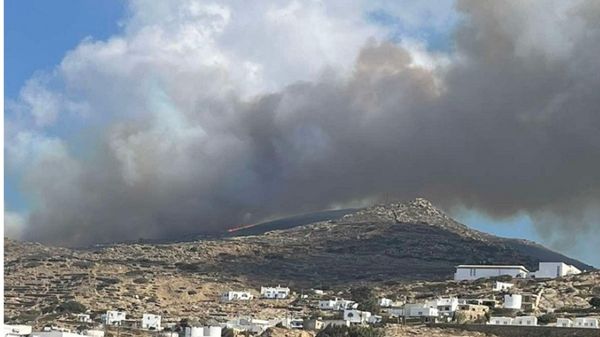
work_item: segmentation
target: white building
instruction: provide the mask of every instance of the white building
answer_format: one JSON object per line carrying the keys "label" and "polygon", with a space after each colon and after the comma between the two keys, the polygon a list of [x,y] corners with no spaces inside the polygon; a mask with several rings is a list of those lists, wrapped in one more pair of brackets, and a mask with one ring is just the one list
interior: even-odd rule
{"label": "white building", "polygon": [[502,282],[495,281],[493,288],[493,291],[498,292],[506,291],[510,289],[514,286],[512,283]]}
{"label": "white building", "polygon": [[437,307],[431,306],[427,304],[419,303],[414,304],[404,304],[403,311],[404,317],[439,317],[439,312]]}
{"label": "white building", "polygon": [[380,298],[378,303],[380,307],[391,307],[393,303],[394,302],[390,299],[386,298]]}
{"label": "white building", "polygon": [[582,273],[579,269],[571,265],[566,264],[562,262],[539,262],[539,270],[535,272],[535,278],[553,278]]}
{"label": "white building", "polygon": [[199,327],[186,327],[185,329],[184,336],[187,337],[221,337],[222,329],[222,327],[218,326],[201,326]]}
{"label": "white building", "polygon": [[142,319],[142,329],[154,330],[159,331],[161,330],[161,317],[160,315],[148,314],[144,313]]}
{"label": "white building", "polygon": [[81,335],[75,333],[56,330],[50,330],[52,331],[33,332],[28,336],[32,337],[81,337]]}
{"label": "white building", "polygon": [[325,327],[331,326],[336,327],[341,326],[345,326],[349,327],[350,326],[350,322],[346,320],[323,320],[322,322],[322,326]]}
{"label": "white building", "polygon": [[84,323],[88,323],[92,322],[91,318],[89,314],[77,314],[76,316],[76,320],[79,322]]}
{"label": "white building", "polygon": [[481,278],[497,277],[498,276],[507,275],[519,278],[524,278],[528,276],[529,272],[524,266],[516,265],[460,265],[456,267],[454,279],[458,281],[467,280],[475,280]]}
{"label": "white building", "polygon": [[503,307],[506,309],[513,309],[520,310],[522,306],[522,295],[518,294],[505,294],[504,297],[504,303]]}
{"label": "white building", "polygon": [[403,317],[404,315],[404,308],[402,307],[392,307],[387,310],[387,312],[390,316],[391,317]]}
{"label": "white building", "polygon": [[428,306],[437,308],[438,312],[438,316],[452,316],[455,311],[458,310],[459,302],[458,298],[452,297],[447,298],[438,298],[434,300],[429,301],[426,303]]}
{"label": "white building", "polygon": [[160,337],[179,337],[179,333],[170,331],[164,331],[160,333]]}
{"label": "white building", "polygon": [[535,316],[519,316],[515,318],[514,317],[512,325],[527,326],[536,326],[537,324],[537,317]]}
{"label": "white building", "polygon": [[112,311],[108,310],[103,316],[103,320],[106,325],[120,325],[122,321],[126,320],[126,312],[122,311]]}
{"label": "white building", "polygon": [[290,293],[290,289],[286,287],[282,287],[278,285],[277,287],[261,287],[261,295],[263,298],[274,299],[283,299],[288,297]]}
{"label": "white building", "polygon": [[282,325],[287,328],[292,329],[303,329],[303,324],[304,320],[300,318],[287,318],[283,320]]}
{"label": "white building", "polygon": [[346,309],[348,310],[344,310],[343,319],[350,322],[352,324],[363,324],[368,323],[372,316],[371,312],[357,310],[355,309]]}
{"label": "white building", "polygon": [[252,333],[259,334],[261,333],[270,327],[274,327],[279,321],[273,320],[272,321],[268,320],[257,319],[245,317],[237,317],[226,322],[224,325],[227,328],[243,331],[247,331]]}
{"label": "white building", "polygon": [[513,321],[513,318],[509,317],[496,317],[492,316],[489,321],[488,324],[493,325],[512,325]]}
{"label": "white building", "polygon": [[557,318],[556,326],[559,327],[571,327],[573,326],[573,322],[571,319],[565,318]]}
{"label": "white building", "polygon": [[332,300],[323,300],[319,301],[319,309],[324,310],[336,310],[355,309],[358,307],[358,303],[355,302],[350,300],[340,299],[336,298]]}
{"label": "white building", "polygon": [[5,324],[3,325],[4,335],[6,337],[15,337],[24,336],[28,335],[32,333],[32,326],[28,325],[9,325]]}
{"label": "white building", "polygon": [[221,296],[221,301],[227,302],[231,301],[242,300],[252,300],[254,297],[250,292],[246,291],[230,291],[223,293]]}
{"label": "white building", "polygon": [[83,335],[87,336],[96,337],[104,337],[105,333],[105,331],[103,330],[92,329],[88,329],[88,330],[83,331]]}
{"label": "white building", "polygon": [[574,327],[583,328],[599,328],[599,322],[597,318],[589,317],[579,317],[574,319],[573,325]]}

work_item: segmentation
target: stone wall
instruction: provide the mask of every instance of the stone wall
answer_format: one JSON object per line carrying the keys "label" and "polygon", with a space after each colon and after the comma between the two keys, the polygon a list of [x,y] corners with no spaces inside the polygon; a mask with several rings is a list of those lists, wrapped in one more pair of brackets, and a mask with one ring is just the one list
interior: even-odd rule
{"label": "stone wall", "polygon": [[600,337],[600,329],[574,328],[568,328],[548,326],[511,326],[493,325],[471,324],[464,325],[452,324],[431,324],[431,326],[441,328],[446,328],[461,329],[469,331],[476,331],[493,334],[502,337],[562,337],[566,336],[579,337]]}

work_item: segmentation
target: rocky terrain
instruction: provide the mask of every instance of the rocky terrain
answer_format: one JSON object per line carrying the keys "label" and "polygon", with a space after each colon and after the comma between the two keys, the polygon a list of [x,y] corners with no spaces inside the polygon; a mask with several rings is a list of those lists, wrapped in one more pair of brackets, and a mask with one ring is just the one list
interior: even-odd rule
{"label": "rocky terrain", "polygon": [[[311,287],[329,289],[333,295],[353,286],[369,284],[386,296],[422,297],[470,291],[487,297],[489,284],[481,283],[462,284],[450,281],[455,265],[466,263],[522,264],[533,270],[540,259],[567,261],[585,270],[591,267],[527,241],[501,238],[473,230],[451,219],[422,198],[407,203],[396,203],[358,210],[337,219],[254,235],[165,244],[119,244],[78,249],[71,249],[5,240],[5,316],[9,321],[20,322],[55,319],[65,312],[64,302],[75,301],[96,312],[120,308],[140,317],[142,312],[158,313],[166,317],[225,317],[237,314],[252,314],[263,317],[273,317],[293,310],[299,315],[310,309],[293,302],[257,300],[249,303],[219,304],[218,295],[225,290],[257,289],[262,285],[287,285],[299,293]],[[549,282],[560,282],[555,287],[534,281],[523,281],[523,289],[554,288],[545,293],[540,305],[587,308],[587,297],[598,292],[598,273],[587,273],[577,277]]]}
{"label": "rocky terrain", "polygon": [[445,329],[433,328],[422,326],[413,326],[391,325],[387,325],[384,330],[384,336],[387,337],[493,337],[496,335],[479,332],[467,331],[456,329]]}

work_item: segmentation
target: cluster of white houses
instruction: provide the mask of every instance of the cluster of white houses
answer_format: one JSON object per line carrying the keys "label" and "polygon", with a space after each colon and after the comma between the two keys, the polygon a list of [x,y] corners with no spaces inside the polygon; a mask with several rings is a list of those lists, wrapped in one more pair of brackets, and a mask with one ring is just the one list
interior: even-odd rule
{"label": "cluster of white houses", "polygon": [[[486,322],[493,325],[537,326],[538,322],[536,316],[492,317],[488,320],[490,308],[497,308],[528,311],[533,311],[537,308],[541,294],[521,293],[516,291],[513,283],[496,281],[492,290],[500,294],[489,299],[475,299],[452,297],[442,297],[417,303],[397,302],[387,298],[379,298],[378,303],[384,313],[391,318],[429,322]],[[354,301],[341,298],[322,299],[323,291],[313,289],[314,294],[320,297],[316,307],[322,311],[340,311],[336,319],[307,319],[286,317],[265,320],[252,317],[235,317],[217,326],[187,326],[177,333],[163,329],[160,315],[144,313],[141,320],[128,320],[126,311],[119,310],[110,310],[100,316],[104,326],[114,326],[131,325],[146,330],[160,332],[162,337],[220,337],[223,327],[257,334],[279,324],[289,328],[301,328],[315,330],[321,329],[329,325],[346,326],[361,324],[374,324],[382,321],[382,317],[367,311],[359,310],[359,305]],[[456,267],[455,280],[460,281],[507,275],[518,278],[553,278],[581,273],[576,267],[560,262],[540,262],[537,272],[529,272],[525,267],[518,265],[460,265]],[[5,337],[74,337],[84,335],[92,337],[104,337],[104,331],[88,329],[79,334],[54,327],[40,332],[33,332],[30,326],[4,325]],[[579,317],[572,320],[567,318],[559,318],[555,326],[562,327],[599,328],[598,319],[593,317]],[[283,299],[290,298],[290,288],[278,286],[274,287],[260,287],[260,297],[266,299]],[[228,291],[220,295],[220,300],[224,302],[253,300],[256,296],[250,291]],[[93,323],[89,314],[78,314],[75,319],[80,323]],[[503,304],[498,300],[503,294]]]}
{"label": "cluster of white houses", "polygon": [[[261,287],[260,292],[261,298],[270,299],[287,299],[290,295],[290,289],[287,287],[282,287],[279,285],[275,287]],[[241,301],[250,300],[254,299],[254,295],[249,291],[227,291],[221,295],[221,301],[225,302],[236,301]]]}
{"label": "cluster of white houses", "polygon": [[543,279],[560,277],[582,273],[579,269],[571,265],[561,262],[539,262],[539,267],[537,272],[531,272],[521,265],[460,265],[456,267],[454,279],[458,281],[469,280],[475,280],[481,278],[485,278],[503,276],[505,275],[517,278],[536,278]]}

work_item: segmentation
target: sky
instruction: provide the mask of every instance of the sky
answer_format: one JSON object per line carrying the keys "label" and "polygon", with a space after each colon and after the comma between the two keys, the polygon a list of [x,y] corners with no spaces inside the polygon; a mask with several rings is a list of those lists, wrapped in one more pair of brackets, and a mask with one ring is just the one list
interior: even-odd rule
{"label": "sky", "polygon": [[[117,0],[98,1],[88,0],[79,1],[69,0],[43,1],[39,0],[25,1],[7,0],[5,6],[5,99],[18,99],[19,92],[29,78],[38,72],[51,71],[56,65],[60,63],[66,52],[74,48],[84,39],[89,37],[100,39],[106,38],[115,33],[119,30],[119,21],[126,15],[124,2]],[[5,188],[5,201],[8,209],[25,211],[28,207],[27,202],[21,194],[14,179],[7,178]],[[9,119],[12,110],[6,110]]]}
{"label": "sky", "polygon": [[66,1],[6,0],[5,9],[6,232],[11,237],[74,246],[113,240],[178,236],[324,208],[367,205],[390,196],[403,200],[426,196],[458,220],[477,229],[504,236],[532,239],[593,264],[600,264],[596,248],[599,213],[599,122],[595,112],[597,80],[588,75],[600,67],[595,58],[598,7],[593,1],[553,2],[543,8],[533,2],[407,1],[258,1],[250,5],[239,1]]}

